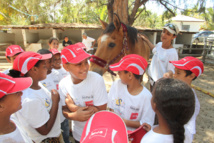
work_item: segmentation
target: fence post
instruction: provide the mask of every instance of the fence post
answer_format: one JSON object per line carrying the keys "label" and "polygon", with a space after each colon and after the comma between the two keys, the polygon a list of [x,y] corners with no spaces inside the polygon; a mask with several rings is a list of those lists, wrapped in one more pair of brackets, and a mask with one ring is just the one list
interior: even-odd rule
{"label": "fence post", "polygon": [[206,49],[207,45],[207,38],[204,37],[203,40],[204,45],[203,50],[202,57],[203,55],[202,60],[202,62],[205,63],[205,59],[207,54],[207,47]]}

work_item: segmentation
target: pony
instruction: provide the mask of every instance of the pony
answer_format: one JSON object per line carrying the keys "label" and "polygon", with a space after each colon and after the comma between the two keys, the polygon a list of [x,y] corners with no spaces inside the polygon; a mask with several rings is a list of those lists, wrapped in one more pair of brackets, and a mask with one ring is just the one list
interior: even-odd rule
{"label": "pony", "polygon": [[148,61],[150,54],[150,49],[146,42],[141,39],[138,35],[138,30],[133,27],[126,25],[120,21],[119,17],[115,14],[114,14],[113,18],[113,22],[108,25],[107,23],[101,20],[100,20],[102,27],[104,30],[100,37],[97,39],[98,47],[94,55],[93,54],[90,60],[90,70],[98,73],[102,75],[107,71],[108,71],[113,74],[113,72],[109,70],[109,65],[117,62],[123,57],[126,55],[131,54],[136,54],[140,55],[146,59]]}

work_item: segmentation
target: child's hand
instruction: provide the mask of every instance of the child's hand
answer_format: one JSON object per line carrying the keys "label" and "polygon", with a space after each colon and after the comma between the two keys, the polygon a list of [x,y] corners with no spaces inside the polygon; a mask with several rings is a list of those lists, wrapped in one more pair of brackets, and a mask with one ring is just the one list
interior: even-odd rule
{"label": "child's hand", "polygon": [[81,122],[86,121],[94,114],[94,110],[92,109],[88,110],[88,107],[79,107],[77,111],[76,112],[76,120],[79,121],[83,121]]}
{"label": "child's hand", "polygon": [[151,126],[149,124],[145,123],[142,124],[144,130],[148,131],[147,132],[151,130]]}
{"label": "child's hand", "polygon": [[57,102],[58,103],[60,99],[58,91],[54,89],[52,89],[51,92],[52,102]]}
{"label": "child's hand", "polygon": [[77,111],[79,107],[76,105],[75,104],[73,100],[68,93],[65,99],[66,106],[67,106],[69,110],[73,112]]}
{"label": "child's hand", "polygon": [[99,111],[97,107],[93,106],[88,106],[88,109],[85,111],[89,110],[93,110],[94,112],[95,113]]}
{"label": "child's hand", "polygon": [[138,34],[138,38],[139,36],[142,40],[147,41],[148,40],[144,35]]}
{"label": "child's hand", "polygon": [[164,73],[163,77],[166,78],[172,78],[173,76],[173,72],[171,71]]}

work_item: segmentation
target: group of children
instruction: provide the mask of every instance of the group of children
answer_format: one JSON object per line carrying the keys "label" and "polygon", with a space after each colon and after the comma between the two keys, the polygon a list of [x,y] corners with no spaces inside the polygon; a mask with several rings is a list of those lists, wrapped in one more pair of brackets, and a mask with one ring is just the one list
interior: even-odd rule
{"label": "group of children", "polygon": [[[107,133],[111,133],[112,142],[118,142],[113,140],[118,131],[103,133],[104,125],[100,133],[97,127],[90,133],[87,126],[83,131],[85,125],[91,125],[91,118],[100,111],[108,109],[121,117],[128,130],[133,131],[142,126],[147,132],[140,142],[145,143],[179,143],[183,142],[187,143],[191,142],[195,133],[195,121],[200,109],[200,105],[194,90],[190,88],[191,82],[203,73],[203,63],[196,58],[188,57],[178,60],[178,56],[171,56],[175,51],[172,45],[172,41],[179,32],[178,28],[172,24],[166,24],[160,37],[162,42],[155,46],[150,43],[148,39],[141,35],[142,39],[146,41],[151,48],[154,54],[149,70],[150,81],[152,90],[150,92],[146,87],[141,84],[141,79],[147,68],[147,61],[141,56],[134,54],[128,55],[122,58],[119,62],[109,66],[112,71],[118,71],[119,79],[113,83],[108,94],[102,77],[96,73],[89,71],[89,65],[88,60],[91,56],[83,50],[84,45],[80,43],[70,45],[64,48],[61,53],[57,50],[59,41],[55,38],[50,39],[49,46],[49,50],[42,49],[37,52],[24,52],[20,46],[14,45],[10,46],[6,51],[6,56],[9,61],[13,62],[13,67],[4,74],[0,73],[0,112],[1,116],[0,121],[0,142],[14,142],[17,138],[19,142],[62,142],[69,143],[69,120],[72,120],[71,128],[74,139],[76,143],[82,141],[81,136],[84,131],[84,141],[91,142],[100,142],[102,138],[108,137]],[[159,124],[154,126],[155,113]]]}

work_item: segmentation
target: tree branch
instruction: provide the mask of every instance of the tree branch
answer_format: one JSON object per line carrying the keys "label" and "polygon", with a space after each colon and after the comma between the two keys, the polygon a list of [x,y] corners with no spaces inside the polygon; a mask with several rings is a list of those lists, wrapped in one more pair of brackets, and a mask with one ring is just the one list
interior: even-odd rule
{"label": "tree branch", "polygon": [[[169,12],[173,14],[174,17],[175,15],[175,14],[171,9],[167,7],[167,2],[165,1],[164,0],[165,4],[161,1],[163,0],[159,0],[159,1]],[[169,4],[169,3],[168,2],[168,4]],[[171,4],[170,3],[170,5],[171,5]]]}

